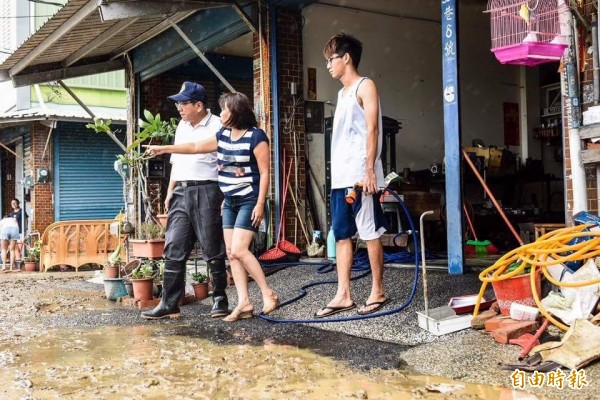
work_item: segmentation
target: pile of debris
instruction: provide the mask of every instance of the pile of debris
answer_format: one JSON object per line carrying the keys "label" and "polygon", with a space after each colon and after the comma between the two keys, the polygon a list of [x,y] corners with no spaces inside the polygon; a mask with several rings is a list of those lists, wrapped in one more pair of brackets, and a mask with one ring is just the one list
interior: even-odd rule
{"label": "pile of debris", "polygon": [[[581,212],[573,216],[575,226],[552,231],[539,238],[536,242],[524,245],[506,254],[478,276],[483,283],[471,323],[473,329],[485,329],[498,343],[519,345],[524,348],[518,359],[526,363],[506,365],[509,370],[517,368],[527,371],[549,371],[563,367],[577,370],[600,357],[600,310],[597,305],[600,295],[600,217],[586,212]],[[479,303],[488,283],[492,283],[497,301],[490,309],[479,314]],[[551,324],[566,332],[560,341],[542,335]],[[545,294],[542,299],[542,287]]]}

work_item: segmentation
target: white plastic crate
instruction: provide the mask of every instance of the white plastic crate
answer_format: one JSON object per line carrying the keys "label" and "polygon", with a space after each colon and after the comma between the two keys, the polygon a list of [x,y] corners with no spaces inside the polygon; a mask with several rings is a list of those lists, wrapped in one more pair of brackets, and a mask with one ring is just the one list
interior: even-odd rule
{"label": "white plastic crate", "polygon": [[429,316],[425,315],[425,312],[417,312],[419,327],[435,335],[442,335],[454,332],[468,328],[471,326],[472,314],[456,315],[447,316],[442,318],[435,316],[435,309],[429,311]]}

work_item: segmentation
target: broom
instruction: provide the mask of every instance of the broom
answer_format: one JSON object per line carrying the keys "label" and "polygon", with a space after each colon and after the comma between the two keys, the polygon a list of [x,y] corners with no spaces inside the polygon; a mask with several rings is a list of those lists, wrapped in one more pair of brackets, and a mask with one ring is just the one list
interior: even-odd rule
{"label": "broom", "polygon": [[465,204],[463,202],[463,209],[465,213],[466,218],[474,238],[475,239],[466,241],[465,254],[469,255],[474,254],[478,256],[483,256],[493,254],[498,254],[499,251],[497,247],[492,244],[489,240],[480,241],[477,236],[472,222]]}
{"label": "broom", "polygon": [[[284,191],[282,197],[282,207],[280,219],[279,229],[274,247],[268,250],[258,257],[259,262],[266,264],[296,262],[300,259],[301,253],[299,249],[289,241],[285,240],[285,206],[289,185],[289,180],[291,176],[291,172],[293,163],[290,163],[288,174],[285,176],[285,164],[283,170],[283,175],[282,180],[286,182]],[[284,153],[284,161],[285,159],[285,151]]]}

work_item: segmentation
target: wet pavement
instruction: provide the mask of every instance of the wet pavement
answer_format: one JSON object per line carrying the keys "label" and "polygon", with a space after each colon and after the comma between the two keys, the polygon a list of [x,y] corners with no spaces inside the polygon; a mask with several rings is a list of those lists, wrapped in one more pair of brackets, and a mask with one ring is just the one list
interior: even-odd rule
{"label": "wet pavement", "polygon": [[[208,318],[210,299],[182,307],[182,319],[170,321],[144,321],[139,316],[139,310],[103,299],[103,287],[84,281],[94,273],[63,273],[0,275],[0,381],[0,398],[16,399],[75,398],[111,399],[132,398],[266,398],[271,399],[376,398],[529,399],[537,397],[511,389],[510,372],[498,369],[498,362],[515,362],[519,347],[497,345],[482,332],[468,330],[437,337],[417,327],[415,311],[423,309],[420,283],[412,304],[403,311],[388,316],[361,321],[309,324],[275,324],[256,318],[231,324]],[[479,287],[475,274],[456,277],[430,272],[429,278],[430,307],[438,307],[450,295],[471,293]],[[284,300],[295,296],[301,286],[312,281],[330,279],[334,274],[315,274],[316,267],[287,268],[269,276],[268,280]],[[274,318],[296,319],[309,318],[335,291],[334,285],[312,287],[304,298],[273,313]],[[385,268],[386,290],[395,300],[386,309],[401,307],[410,293],[414,270]],[[525,388],[528,392],[549,398],[593,398],[598,386],[598,366],[588,367],[589,386],[583,389]],[[371,281],[368,276],[353,283],[355,302],[364,301]],[[251,292],[257,309],[261,307],[257,287],[251,283]],[[231,300],[235,303],[235,288],[228,288]]]}

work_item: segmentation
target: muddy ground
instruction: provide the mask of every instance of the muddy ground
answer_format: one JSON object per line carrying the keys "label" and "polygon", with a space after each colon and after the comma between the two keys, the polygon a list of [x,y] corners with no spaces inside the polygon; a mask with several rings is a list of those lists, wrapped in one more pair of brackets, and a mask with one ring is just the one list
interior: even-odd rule
{"label": "muddy ground", "polygon": [[[449,335],[444,340],[404,341],[399,337],[389,340],[374,340],[375,332],[355,333],[351,327],[362,322],[310,326],[294,324],[274,324],[257,318],[232,324],[208,318],[209,301],[198,302],[182,307],[182,320],[146,322],[139,317],[139,310],[104,299],[103,287],[86,281],[93,273],[57,272],[41,274],[0,274],[0,399],[23,399],[79,398],[88,399],[163,399],[223,398],[240,399],[410,399],[472,399],[595,398],[597,367],[588,376],[589,386],[582,390],[545,388],[527,388],[529,393],[512,390],[507,371],[495,381],[481,371],[486,368],[497,371],[497,365],[484,365],[491,353],[498,350],[489,338],[479,332],[468,330]],[[268,278],[284,297],[283,282],[288,283],[295,271],[279,271]],[[280,316],[289,316],[285,309],[279,310]],[[230,298],[234,299],[234,288],[229,288]],[[484,363],[464,362],[478,359]],[[510,346],[497,346],[504,351]]]}

